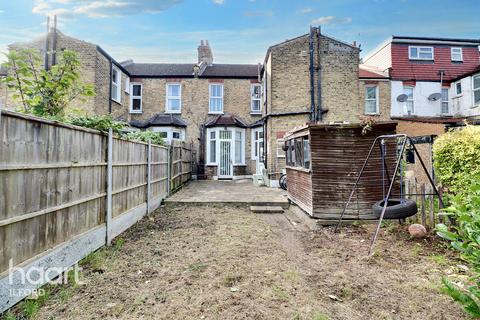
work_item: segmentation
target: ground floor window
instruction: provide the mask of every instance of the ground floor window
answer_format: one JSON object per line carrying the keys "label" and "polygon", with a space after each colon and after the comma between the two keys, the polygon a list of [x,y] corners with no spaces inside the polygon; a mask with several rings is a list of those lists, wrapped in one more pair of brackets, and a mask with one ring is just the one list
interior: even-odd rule
{"label": "ground floor window", "polygon": [[263,154],[264,144],[264,134],[263,129],[261,126],[260,128],[252,129],[252,140],[251,159],[254,160],[260,160]]}
{"label": "ground floor window", "polygon": [[287,166],[291,167],[295,167],[307,169],[310,169],[311,163],[310,146],[309,137],[307,136],[300,137],[294,138],[287,140],[286,145],[287,149],[286,154],[286,162]]}
{"label": "ground floor window", "polygon": [[207,165],[215,165],[221,167],[218,172],[223,172],[223,174],[218,174],[224,176],[233,175],[232,168],[233,165],[245,165],[245,129],[233,127],[227,128],[224,127],[220,128],[208,128],[206,135],[207,139],[206,153]]}
{"label": "ground floor window", "polygon": [[442,88],[441,93],[442,98],[441,99],[441,113],[444,114],[449,114],[449,89],[447,88]]}
{"label": "ground floor window", "polygon": [[174,140],[186,141],[185,140],[185,129],[183,128],[175,127],[163,126],[159,126],[157,127],[153,127],[150,129],[156,132],[159,132],[163,139],[169,144]]}
{"label": "ground floor window", "polygon": [[480,74],[478,75],[473,76],[473,92],[474,98],[473,96],[474,101],[474,105],[476,106],[480,105]]}

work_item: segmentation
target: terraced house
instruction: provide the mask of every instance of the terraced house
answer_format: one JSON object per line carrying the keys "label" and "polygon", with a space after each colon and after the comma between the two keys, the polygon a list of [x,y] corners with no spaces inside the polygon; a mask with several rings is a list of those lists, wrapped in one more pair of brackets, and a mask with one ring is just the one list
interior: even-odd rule
{"label": "terraced house", "polygon": [[[162,63],[140,63],[131,61],[118,62],[99,46],[67,36],[57,30],[52,30],[47,36],[28,43],[14,44],[9,49],[24,47],[37,48],[46,58],[47,64],[55,63],[57,52],[66,49],[77,51],[82,64],[82,75],[84,82],[95,84],[96,96],[84,102],[72,104],[92,114],[112,114],[115,118],[129,122],[135,128],[160,132],[166,141],[181,140],[193,145],[196,155],[196,175],[211,179],[232,179],[251,176],[255,174],[262,175],[267,185],[276,186],[279,175],[285,168],[285,153],[283,149],[283,136],[286,132],[309,122],[361,122],[364,116],[373,117],[377,120],[387,120],[389,116],[390,91],[388,79],[382,72],[359,71],[359,47],[321,34],[320,28],[312,28],[309,33],[270,47],[267,52],[263,65],[229,64],[215,64],[212,48],[206,40],[200,42],[197,61],[182,64]],[[9,95],[2,91],[0,98],[9,109],[16,107]]]}

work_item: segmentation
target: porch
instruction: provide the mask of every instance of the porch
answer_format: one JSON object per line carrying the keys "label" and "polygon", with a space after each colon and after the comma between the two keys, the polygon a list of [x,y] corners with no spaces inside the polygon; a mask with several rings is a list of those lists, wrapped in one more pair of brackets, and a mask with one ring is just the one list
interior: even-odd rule
{"label": "porch", "polygon": [[285,190],[273,188],[255,186],[250,179],[241,179],[243,180],[224,181],[200,180],[192,181],[175,194],[165,200],[166,205],[223,205],[246,206],[279,206],[283,208],[288,208],[289,204]]}

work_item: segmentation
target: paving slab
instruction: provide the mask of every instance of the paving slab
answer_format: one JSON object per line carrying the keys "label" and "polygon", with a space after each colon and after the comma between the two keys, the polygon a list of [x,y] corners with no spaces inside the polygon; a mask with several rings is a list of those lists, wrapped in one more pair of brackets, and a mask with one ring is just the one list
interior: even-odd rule
{"label": "paving slab", "polygon": [[209,205],[266,206],[278,206],[284,208],[288,208],[289,204],[285,190],[277,188],[271,188],[263,186],[256,186],[251,179],[241,179],[243,180],[223,181],[201,180],[192,181],[177,192],[165,200],[166,205]]}

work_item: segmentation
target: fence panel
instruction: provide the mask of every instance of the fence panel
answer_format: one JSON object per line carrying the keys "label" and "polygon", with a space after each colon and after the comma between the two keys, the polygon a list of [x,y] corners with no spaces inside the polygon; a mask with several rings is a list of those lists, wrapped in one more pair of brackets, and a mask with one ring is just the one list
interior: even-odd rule
{"label": "fence panel", "polygon": [[[163,199],[170,193],[168,186],[170,181],[171,190],[176,190],[191,178],[191,149],[185,147],[184,143],[176,143],[170,148],[152,145],[149,152],[149,144],[112,138],[93,130],[72,126],[30,116],[2,110],[0,120],[0,313],[25,297],[29,291],[37,288],[46,282],[25,283],[22,274],[31,270],[50,270],[56,268],[49,276],[58,275],[58,270],[69,267],[128,228],[145,215],[158,207]],[[16,269],[9,276],[10,260]],[[110,185],[107,178],[110,166],[112,168]],[[107,194],[111,189],[111,202]],[[149,188],[151,197],[146,196]]]}

